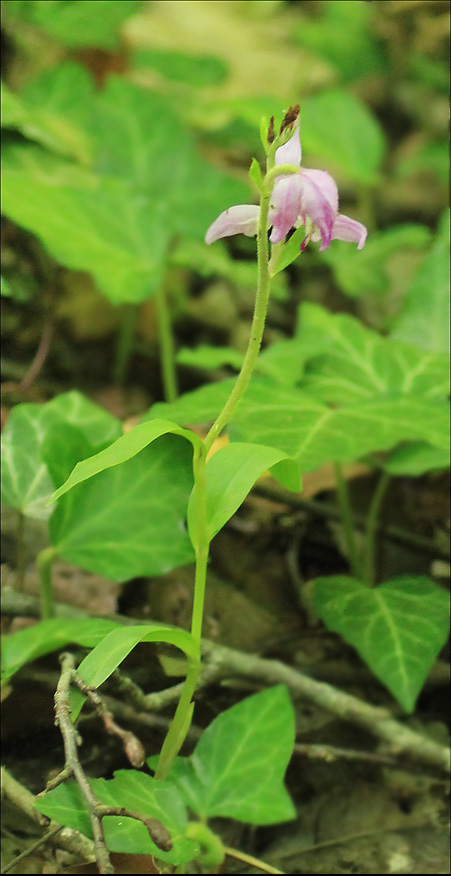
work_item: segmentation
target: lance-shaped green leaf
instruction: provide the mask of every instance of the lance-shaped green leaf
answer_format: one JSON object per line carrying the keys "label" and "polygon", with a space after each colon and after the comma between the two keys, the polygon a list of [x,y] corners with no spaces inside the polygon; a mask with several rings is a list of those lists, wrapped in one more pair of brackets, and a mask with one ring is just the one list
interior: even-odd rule
{"label": "lance-shaped green leaf", "polygon": [[390,691],[407,712],[412,711],[425,680],[447,638],[449,629],[449,598],[447,593],[427,578],[420,576],[406,576],[394,579],[372,589],[355,579],[340,575],[316,579],[314,583],[314,602],[316,612],[329,629],[338,633],[355,648],[376,676]]}
{"label": "lance-shaped green leaf", "polygon": [[192,444],[177,435],[164,434],[119,465],[112,461],[112,466],[77,484],[61,497],[50,520],[50,539],[58,554],[76,565],[116,581],[123,581],[143,575],[163,574],[173,568],[193,561],[193,552],[185,526],[186,509],[193,482],[192,465]]}
{"label": "lance-shaped green leaf", "polygon": [[[242,443],[228,444],[219,450],[206,462],[206,474],[207,525],[209,541],[215,536],[240,506],[252,488],[255,482],[265,471],[277,468],[278,477],[288,489],[300,490],[301,486],[297,465],[286,454],[271,447]],[[197,494],[196,486],[194,486],[188,508],[188,530],[194,547],[198,547]]]}
{"label": "lance-shaped green leaf", "polygon": [[2,681],[7,680],[25,664],[42,656],[63,648],[72,643],[85,647],[93,648],[112,630],[117,627],[117,623],[100,618],[86,619],[54,618],[34,625],[10,635],[2,636]]}
{"label": "lance-shaped green leaf", "polygon": [[283,686],[276,686],[249,697],[216,717],[205,731],[190,758],[177,758],[168,776],[180,789],[188,806],[202,818],[227,817],[257,825],[272,824],[290,820],[295,817],[295,809],[284,784],[284,775],[291,756],[295,737],[294,713],[287,689]]}
{"label": "lance-shaped green leaf", "polygon": [[[97,688],[111,675],[138,643],[143,642],[165,643],[170,644],[182,651],[187,657],[189,661],[198,662],[200,658],[199,645],[188,632],[173,627],[154,625],[131,626],[115,629],[108,633],[84,659],[77,670],[83,680],[91,687]],[[71,698],[72,720],[76,719],[86,698],[78,691],[74,691]]]}
{"label": "lance-shaped green leaf", "polygon": [[[187,824],[186,808],[180,793],[174,785],[156,780],[150,776],[134,770],[120,770],[115,773],[113,779],[90,779],[89,784],[97,799],[106,805],[121,807],[161,822],[170,833],[173,849],[168,853],[158,848],[151,839],[145,825],[134,819],[123,817],[105,817],[102,822],[108,851],[138,855],[150,854],[173,865],[178,866],[197,857],[199,850],[198,844],[184,836]],[[92,829],[86,803],[76,782],[72,780],[61,784],[35,801],[35,806],[38,811],[61,824],[78,831],[92,839]]]}
{"label": "lance-shaped green leaf", "polygon": [[163,435],[170,433],[178,435],[189,440],[195,449],[200,446],[200,439],[194,432],[180,428],[177,424],[163,420],[154,420],[150,422],[141,423],[129,432],[119,438],[112,444],[95,455],[83,460],[77,464],[67,480],[52,496],[52,501],[56,501],[75,486],[106,470],[130,460],[151,443]]}

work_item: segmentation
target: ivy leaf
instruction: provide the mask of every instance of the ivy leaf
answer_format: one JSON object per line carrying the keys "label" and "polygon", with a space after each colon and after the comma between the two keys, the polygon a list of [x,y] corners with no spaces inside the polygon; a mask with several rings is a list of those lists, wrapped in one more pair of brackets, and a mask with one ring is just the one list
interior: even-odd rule
{"label": "ivy leaf", "polygon": [[45,30],[49,35],[69,48],[88,46],[110,50],[116,49],[119,41],[118,29],[125,20],[139,10],[141,5],[140,0],[84,0],[72,0],[68,2],[61,0],[45,0],[45,2],[23,3],[7,3],[7,14],[22,18]]}
{"label": "ivy leaf", "polygon": [[11,412],[2,434],[1,449],[1,497],[3,503],[20,511],[24,516],[44,520],[49,518],[51,511],[46,505],[53,490],[53,486],[47,466],[41,457],[40,449],[49,425],[48,420],[41,405],[31,403],[16,406]]}
{"label": "ivy leaf", "polygon": [[115,581],[123,581],[143,575],[163,574],[176,566],[192,562],[193,553],[184,524],[189,495],[192,487],[192,451],[188,443],[173,435],[164,435],[125,462],[102,471],[92,478],[76,485],[68,494],[61,497],[50,521],[50,536],[52,544],[60,555],[70,562]]}
{"label": "ivy leaf", "polygon": [[208,370],[221,368],[227,366],[239,371],[243,362],[244,354],[233,348],[227,347],[219,347],[211,345],[203,344],[195,348],[183,348],[178,351],[176,358],[177,362],[189,367]]}
{"label": "ivy leaf", "polygon": [[287,690],[284,686],[276,686],[247,698],[216,717],[204,732],[190,759],[177,758],[167,778],[178,786],[188,806],[201,818],[228,817],[251,824],[266,825],[290,820],[295,817],[295,809],[283,783],[285,771],[291,756],[295,737],[294,712]]}
{"label": "ivy leaf", "polygon": [[[174,786],[134,770],[120,770],[115,773],[113,780],[90,779],[89,784],[97,799],[106,805],[121,807],[161,821],[170,833],[173,846],[171,852],[164,852],[153,843],[144,825],[135,819],[109,816],[102,820],[108,851],[133,854],[150,854],[163,861],[178,866],[197,857],[199,850],[198,845],[184,835],[187,823],[186,809],[180,793]],[[86,803],[76,782],[70,779],[35,801],[35,808],[41,813],[63,825],[78,831],[92,839],[92,829]]]}
{"label": "ivy leaf", "polygon": [[341,289],[352,298],[358,298],[362,296],[383,296],[390,290],[390,278],[389,273],[391,258],[402,252],[419,252],[426,249],[431,239],[430,229],[422,225],[406,224],[370,234],[361,252],[347,243],[335,240],[332,246],[318,256],[330,266]]}
{"label": "ivy leaf", "polygon": [[394,324],[393,337],[417,345],[425,350],[444,353],[449,352],[450,346],[449,326],[450,322],[449,269],[450,241],[449,232],[449,211],[443,218],[439,234],[436,241],[415,275],[408,291],[400,314]]}
{"label": "ivy leaf", "polygon": [[29,139],[38,142],[43,146],[60,154],[70,156],[84,163],[88,163],[90,154],[89,138],[87,133],[69,119],[63,117],[52,111],[48,112],[44,106],[30,107],[24,99],[23,94],[19,96],[12,92],[2,81],[1,86],[1,122],[3,128],[12,128],[16,129]]}
{"label": "ivy leaf", "polygon": [[44,405],[30,403],[18,405],[12,410],[2,434],[1,452],[2,456],[2,502],[20,511],[24,516],[39,519],[47,519],[53,510],[46,506],[53,491],[50,471],[43,450],[44,445],[51,438],[54,457],[65,456],[67,451],[61,426],[68,423],[76,425],[82,437],[90,443],[102,443],[116,437],[122,431],[119,421],[77,391],[62,394]]}
{"label": "ivy leaf", "polygon": [[446,592],[427,578],[420,576],[405,576],[393,579],[373,589],[369,589],[361,582],[350,577],[339,575],[315,579],[313,587],[315,610],[328,628],[338,633],[355,648],[376,676],[390,691],[407,712],[413,711],[418,696],[425,680],[448,636],[449,624],[449,598]]}
{"label": "ivy leaf", "polygon": [[[119,77],[110,77],[103,92],[86,98],[86,124],[93,143],[93,163],[90,172],[58,160],[35,147],[14,145],[6,149],[3,165],[3,211],[18,224],[40,237],[53,256],[67,267],[90,272],[103,293],[114,303],[143,301],[155,292],[161,283],[171,241],[177,235],[202,241],[206,229],[226,203],[246,200],[246,187],[210,166],[197,154],[191,135],[164,99]],[[84,93],[84,81],[59,69],[55,74],[66,90],[66,111],[60,92],[45,80],[50,92],[58,98],[58,111],[70,114],[73,103],[79,108],[78,88]],[[38,101],[39,91],[36,85],[31,95]]]}
{"label": "ivy leaf", "polygon": [[448,451],[434,447],[425,442],[418,442],[398,447],[383,464],[385,470],[391,474],[397,476],[403,476],[418,477],[430,471],[447,469],[450,465],[450,457]]}
{"label": "ivy leaf", "polygon": [[312,153],[327,163],[332,173],[334,167],[349,179],[365,185],[372,185],[378,182],[379,170],[386,148],[384,134],[377,120],[364,103],[355,96],[343,90],[333,89],[304,99],[302,105],[301,123],[303,148],[306,153]]}
{"label": "ivy leaf", "polygon": [[429,351],[379,335],[349,315],[331,313],[319,305],[305,304],[300,307],[299,327],[296,338],[298,350],[311,350],[300,385],[319,399],[336,404],[350,404],[368,398],[394,393],[418,397],[445,399],[449,392],[449,360],[446,355]]}
{"label": "ivy leaf", "polygon": [[173,51],[151,48],[134,50],[132,60],[133,66],[139,70],[153,70],[171,81],[180,82],[198,87],[218,85],[227,77],[228,67],[224,60],[211,55],[199,55],[185,54],[179,51]]}
{"label": "ivy leaf", "polygon": [[301,473],[311,471],[332,460],[350,462],[377,450],[387,450],[403,441],[422,440],[444,450],[449,447],[448,411],[446,406],[427,398],[397,394],[383,394],[338,408],[331,408],[315,400],[311,395],[281,386],[274,386],[265,381],[255,380],[248,390],[243,402],[238,409],[230,429],[230,439],[277,447],[298,461]]}
{"label": "ivy leaf", "polygon": [[[438,400],[424,396],[390,391],[385,393],[383,384],[381,391],[340,407],[329,407],[309,393],[262,378],[253,378],[229,426],[229,440],[275,447],[297,461],[301,473],[312,471],[330,460],[350,462],[376,451],[388,450],[402,442],[425,441],[431,445],[445,451],[449,449],[449,414],[447,405]],[[166,416],[177,423],[207,423],[215,418],[223,406],[234,384],[234,380],[225,380],[218,384],[209,385],[184,396],[171,405],[158,404],[145,416],[149,418]]]}

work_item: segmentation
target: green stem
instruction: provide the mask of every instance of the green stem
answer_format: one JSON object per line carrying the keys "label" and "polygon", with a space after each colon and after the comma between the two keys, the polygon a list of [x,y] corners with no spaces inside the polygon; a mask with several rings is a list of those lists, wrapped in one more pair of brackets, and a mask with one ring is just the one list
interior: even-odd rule
{"label": "green stem", "polygon": [[185,682],[175,714],[163,744],[159,758],[155,778],[161,780],[165,779],[175,758],[178,754],[184,742],[190,726],[194,707],[192,700],[196,688],[201,666],[200,661],[192,663],[189,667]]}
{"label": "green stem", "polygon": [[[194,479],[196,490],[196,520],[195,524],[196,536],[196,557],[194,595],[191,634],[200,647],[201,640],[209,545],[207,526],[206,501],[206,454],[203,447],[194,457],[193,464]],[[195,692],[201,668],[200,659],[190,664],[181,696],[172,722],[163,744],[159,759],[155,777],[160,780],[166,777],[173,761],[182,747],[190,726],[194,705],[191,700]]]}
{"label": "green stem", "polygon": [[341,464],[336,462],[334,465],[336,480],[338,501],[344,528],[345,539],[349,561],[352,573],[356,578],[360,578],[360,563],[355,534],[354,522],[349,497],[349,493]]}
{"label": "green stem", "polygon": [[165,401],[170,403],[176,400],[178,393],[175,360],[175,352],[172,326],[165,285],[163,281],[159,287],[155,297],[158,323],[158,330],[160,349],[160,357],[164,395]]}
{"label": "green stem", "polygon": [[56,556],[56,551],[52,546],[41,551],[37,558],[37,564],[40,580],[41,606],[41,619],[44,620],[50,619],[54,613],[54,606],[52,582],[51,570],[53,561]]}
{"label": "green stem", "polygon": [[[267,226],[271,189],[266,182],[261,197],[257,239],[258,281],[252,326],[247,351],[235,385],[223,409],[207,435],[200,451],[194,456],[193,463],[194,480],[196,489],[195,510],[195,542],[196,562],[191,635],[200,646],[202,630],[209,549],[209,540],[207,524],[207,500],[206,459],[209,450],[224,427],[230,420],[249,382],[261,345],[265,323],[269,296],[270,278],[268,269],[269,257]],[[155,777],[160,780],[165,778],[186,737],[191,722],[194,705],[192,701],[201,669],[200,660],[190,664],[182,693],[172,722],[162,748]],[[274,155],[269,155],[267,163],[268,173],[274,165]]]}
{"label": "green stem", "polygon": [[253,318],[248,346],[240,373],[233,389],[222,411],[206,436],[204,444],[207,452],[232,417],[238,404],[244,393],[250,380],[261,345],[266,318],[270,288],[270,277],[268,269],[269,255],[267,232],[267,223],[270,199],[270,193],[266,192],[261,194],[259,223],[257,235],[258,281]]}
{"label": "green stem", "polygon": [[383,471],[381,475],[373,495],[367,517],[366,533],[362,574],[365,582],[370,587],[374,586],[376,573],[375,562],[376,534],[379,527],[379,517],[381,509],[390,481],[390,475],[387,471]]}
{"label": "green stem", "polygon": [[123,386],[126,380],[128,368],[133,348],[134,335],[137,316],[137,307],[133,304],[126,304],[123,309],[123,317],[121,321],[117,342],[113,375],[114,383]]}

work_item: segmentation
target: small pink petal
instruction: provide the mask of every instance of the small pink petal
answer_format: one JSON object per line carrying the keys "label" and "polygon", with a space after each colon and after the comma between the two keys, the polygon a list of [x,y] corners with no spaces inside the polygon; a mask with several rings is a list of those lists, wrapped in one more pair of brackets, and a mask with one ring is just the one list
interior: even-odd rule
{"label": "small pink petal", "polygon": [[330,246],[332,231],[338,207],[338,193],[336,185],[333,179],[326,171],[301,169],[301,183],[302,187],[301,194],[300,213],[305,223],[307,218],[311,220],[312,224],[319,230],[322,240],[320,251]]}
{"label": "small pink petal", "polygon": [[361,250],[365,243],[367,235],[367,229],[363,224],[344,215],[338,215],[335,220],[332,231],[332,239],[337,239],[349,242],[355,242],[358,244],[357,249]]}
{"label": "small pink petal", "polygon": [[283,164],[300,165],[302,156],[300,138],[299,119],[295,125],[293,131],[293,136],[282,146],[277,149],[275,155],[275,164],[278,165]]}
{"label": "small pink petal", "polygon": [[281,241],[296,223],[300,212],[302,186],[301,177],[293,173],[292,175],[279,178],[275,185],[272,193],[269,217],[273,227],[270,237],[271,243],[275,244]]}
{"label": "small pink petal", "polygon": [[209,228],[205,237],[205,241],[208,245],[221,238],[231,236],[240,233],[250,237],[256,235],[257,231],[260,208],[256,205],[236,205],[223,212],[213,223]]}

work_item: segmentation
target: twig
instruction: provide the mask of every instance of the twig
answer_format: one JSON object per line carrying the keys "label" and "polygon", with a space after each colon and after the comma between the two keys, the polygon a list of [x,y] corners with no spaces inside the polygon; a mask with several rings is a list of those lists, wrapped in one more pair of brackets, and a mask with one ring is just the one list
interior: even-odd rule
{"label": "twig", "polygon": [[392,718],[387,710],[372,706],[347,693],[338,690],[323,682],[318,682],[304,675],[292,668],[276,660],[262,658],[211,643],[203,642],[202,652],[217,666],[218,677],[243,676],[269,684],[286,684],[293,694],[314,703],[318,706],[348,722],[358,726],[385,742],[391,756],[411,758],[416,762],[430,765],[449,774],[450,764],[450,753],[449,749],[428,739]]}
{"label": "twig", "polygon": [[[204,684],[229,678],[247,678],[265,684],[286,684],[293,695],[311,702],[342,719],[363,729],[386,743],[391,756],[411,759],[418,764],[426,764],[449,774],[450,752],[448,748],[432,741],[392,718],[388,710],[377,708],[324,682],[317,681],[305,674],[276,660],[259,657],[203,640],[202,649],[207,661],[202,678]],[[110,618],[126,625],[148,622],[113,614]],[[34,616],[38,614],[39,601],[34,600]],[[158,692],[160,699],[163,692]]]}
{"label": "twig", "polygon": [[227,855],[243,862],[244,863],[270,874],[282,874],[284,872],[252,856],[238,850],[229,847],[225,847],[224,850]]}
{"label": "twig", "polygon": [[[415,764],[403,764],[394,758],[377,752],[373,752],[345,749],[326,744],[295,743],[293,751],[295,753],[313,760],[322,760],[328,763],[332,763],[338,760],[357,761],[372,763],[376,765],[389,767],[399,770],[405,770],[409,771],[418,769]],[[444,782],[448,780],[436,779],[440,783]]]}
{"label": "twig", "polygon": [[115,872],[110,860],[105,840],[102,823],[104,816],[118,815],[139,820],[145,825],[152,840],[160,849],[169,850],[172,846],[170,836],[165,827],[158,821],[120,807],[105,806],[99,802],[92,791],[87,778],[79,762],[77,751],[77,733],[71,721],[71,712],[69,702],[70,687],[73,682],[90,698],[105,724],[109,732],[119,736],[125,742],[126,754],[131,749],[132,757],[143,760],[139,742],[133,735],[118,728],[97,693],[88,687],[79,677],[74,668],[74,657],[66,652],[60,656],[62,670],[55,697],[56,722],[60,728],[63,739],[65,752],[65,767],[58,776],[47,784],[46,791],[51,790],[71,776],[75,778],[86,803],[93,833],[96,862],[100,873],[111,874]]}
{"label": "twig", "polygon": [[19,863],[45,844],[62,830],[62,826],[55,826],[48,831],[24,851],[18,855],[3,868],[1,872],[2,874],[6,874],[16,867]]}
{"label": "twig", "polygon": [[32,793],[15,779],[3,766],[1,772],[2,794],[35,823],[48,826],[49,830],[46,836],[50,844],[63,849],[77,855],[87,862],[93,861],[95,856],[93,842],[77,831],[66,827],[62,827],[39,813],[34,805],[36,799]]}

